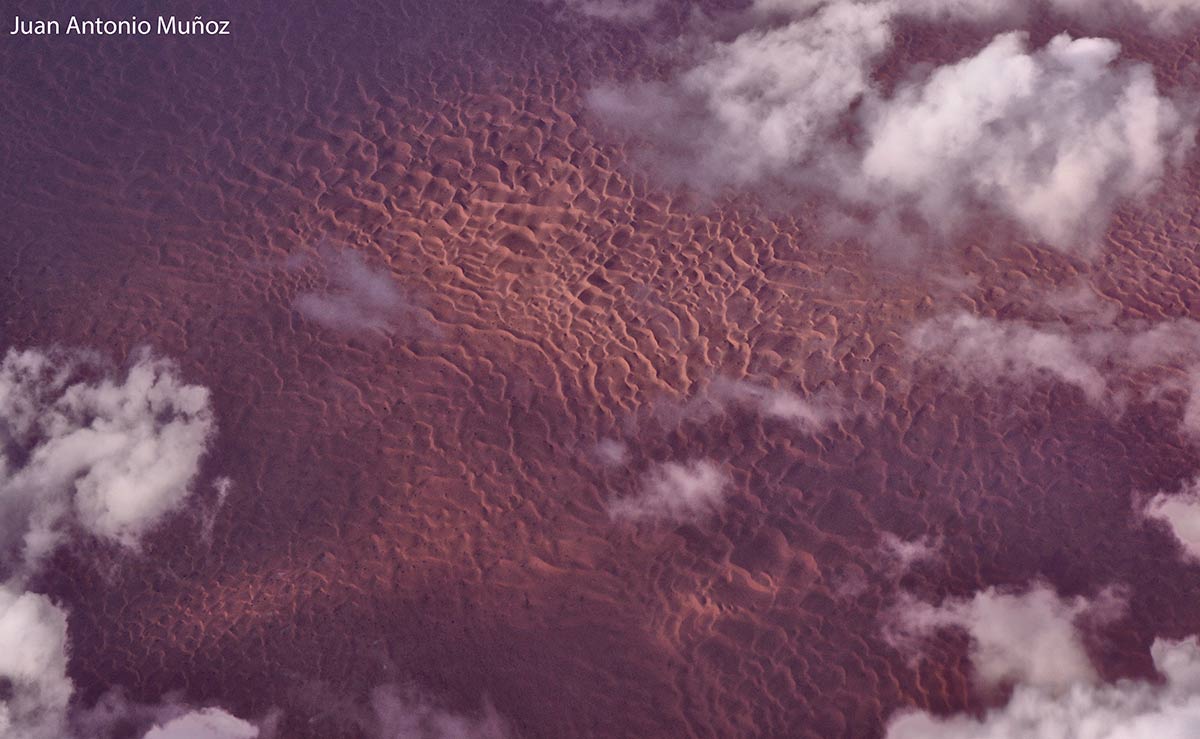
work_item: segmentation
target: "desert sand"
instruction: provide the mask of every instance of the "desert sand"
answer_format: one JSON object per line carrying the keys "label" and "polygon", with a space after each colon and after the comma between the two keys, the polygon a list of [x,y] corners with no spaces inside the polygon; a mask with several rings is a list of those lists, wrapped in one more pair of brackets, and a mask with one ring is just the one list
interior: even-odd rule
{"label": "desert sand", "polygon": [[[972,683],[964,636],[940,634],[916,663],[885,640],[880,618],[902,591],[931,602],[1040,578],[1068,596],[1117,582],[1128,588],[1129,616],[1088,644],[1104,679],[1151,677],[1150,640],[1200,632],[1199,572],[1158,529],[1131,523],[1134,492],[1174,489],[1200,462],[1172,415],[1138,402],[1115,419],[1060,383],[1025,389],[966,384],[912,356],[903,338],[915,323],[956,309],[990,317],[1056,317],[1038,298],[1047,289],[1084,283],[1131,319],[1187,318],[1199,296],[1194,160],[1172,176],[1150,208],[1119,210],[1096,260],[1043,249],[993,223],[934,260],[898,264],[853,241],[824,239],[809,207],[764,203],[752,196],[710,199],[655,180],[615,135],[589,117],[581,95],[594,82],[654,69],[645,39],[622,26],[563,23],[539,3],[491,2],[238,4],[230,39],[25,39],[0,45],[4,95],[0,312],[5,347],[62,345],[100,349],[119,363],[143,345],[178,361],[182,375],[211,389],[218,428],[196,484],[196,504],[214,501],[213,480],[232,480],[207,540],[190,512],[174,516],[132,556],[83,538],[58,554],[38,585],[70,611],[70,673],[85,704],[115,685],[148,702],[170,691],[250,717],[280,708],[282,737],[361,737],[354,717],[375,685],[412,684],[446,710],[474,716],[490,704],[518,737],[881,737],[889,715],[905,707],[960,713],[1003,700]],[[729,479],[719,513],[686,523],[615,520],[607,509],[658,463],[711,458]],[[296,297],[329,288],[318,245],[351,252],[405,295],[403,309],[385,327],[343,331],[299,313]],[[845,398],[854,410],[814,433],[736,403],[711,416],[687,406],[718,378]],[[1191,82],[1196,43],[1128,35],[1120,40],[1168,81]],[[879,551],[881,534],[938,540],[939,556],[903,571]],[[892,60],[953,58],[972,36],[925,38],[914,30]],[[624,447],[607,462],[595,450],[604,439]]]}

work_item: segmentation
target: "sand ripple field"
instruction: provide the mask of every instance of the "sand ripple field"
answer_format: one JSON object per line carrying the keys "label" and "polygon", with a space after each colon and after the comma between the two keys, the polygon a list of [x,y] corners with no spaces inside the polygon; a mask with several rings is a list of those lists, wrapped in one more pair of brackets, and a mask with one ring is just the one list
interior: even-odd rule
{"label": "sand ripple field", "polygon": [[[1084,285],[1127,321],[1186,319],[1200,296],[1195,163],[1176,169],[1148,207],[1120,207],[1094,259],[1042,248],[985,219],[971,238],[933,257],[892,260],[866,244],[824,236],[814,202],[773,203],[754,195],[712,198],[657,180],[624,137],[589,113],[583,94],[601,81],[659,73],[651,35],[618,25],[567,21],[535,2],[206,3],[195,13],[232,18],[235,36],[217,39],[4,39],[0,322],[5,348],[56,345],[99,349],[120,364],[144,345],[174,359],[185,377],[210,389],[218,429],[196,482],[195,505],[214,514],[206,537],[196,508],[172,517],[131,556],[82,537],[56,555],[38,585],[70,611],[70,675],[84,704],[117,684],[140,701],[172,692],[249,717],[282,710],[281,737],[364,737],[365,698],[380,684],[412,685],[446,711],[473,717],[493,708],[516,737],[882,737],[889,715],[908,706],[946,714],[979,709],[1003,699],[973,682],[965,636],[939,632],[916,659],[886,639],[886,616],[903,593],[929,602],[1040,579],[1068,597],[1123,587],[1127,614],[1086,637],[1102,679],[1151,677],[1150,641],[1200,632],[1200,568],[1179,557],[1171,538],[1136,517],[1137,496],[1177,488],[1200,464],[1171,399],[1136,397],[1116,414],[1064,383],[973,383],[913,352],[906,337],[919,322],[959,311],[994,319],[1074,320],[1043,295]],[[720,481],[719,503],[695,516],[614,516],[613,504],[672,484],[669,469]],[[1164,85],[1195,82],[1196,42],[1120,34],[1129,56],[1152,63]],[[931,40],[911,29],[893,52],[896,69],[978,45],[970,33]],[[883,543],[936,541],[936,553],[907,565]],[[817,417],[797,416],[787,399],[820,402]],[[228,496],[217,506],[215,479],[229,478]],[[687,22],[668,8],[660,23]]]}

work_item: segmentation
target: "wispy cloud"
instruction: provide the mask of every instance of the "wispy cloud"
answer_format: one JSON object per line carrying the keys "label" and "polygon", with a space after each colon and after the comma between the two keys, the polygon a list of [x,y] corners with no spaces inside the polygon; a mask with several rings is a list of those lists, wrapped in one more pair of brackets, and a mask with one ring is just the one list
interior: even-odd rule
{"label": "wispy cloud", "polygon": [[667,462],[653,466],[642,478],[639,490],[636,494],[613,501],[609,507],[609,513],[615,519],[646,520],[663,520],[677,522],[685,522],[699,519],[718,510],[724,501],[725,493],[731,481],[728,474],[712,461],[701,459],[683,463]]}
{"label": "wispy cloud", "polygon": [[313,255],[292,260],[294,266],[305,267],[311,266],[321,287],[304,291],[296,296],[293,303],[296,310],[306,318],[333,330],[350,333],[374,331],[388,333],[410,333],[424,328],[421,317],[395,281],[390,271],[372,266],[357,252],[350,249],[338,249],[323,243]]}
{"label": "wispy cloud", "polygon": [[881,538],[880,545],[880,550],[884,557],[892,563],[890,568],[895,574],[902,575],[920,563],[931,561],[939,557],[940,541],[927,536],[909,540],[903,539],[889,532],[885,532]]}
{"label": "wispy cloud", "polygon": [[777,387],[749,380],[717,377],[683,401],[657,403],[653,408],[654,417],[675,425],[687,421],[705,421],[726,413],[733,409],[739,409],[785,423],[803,432],[815,433],[856,415],[855,409],[834,394],[826,391],[806,396],[789,389]]}
{"label": "wispy cloud", "polygon": [[411,684],[389,683],[377,686],[365,697],[346,694],[340,687],[314,680],[295,689],[295,700],[311,711],[313,726],[351,732],[366,739],[506,739],[514,734],[512,728],[485,697],[480,708],[473,712],[463,712],[450,709]]}
{"label": "wispy cloud", "polygon": [[418,739],[506,739],[511,736],[511,728],[487,701],[478,715],[472,716],[445,710],[416,689],[390,684],[377,687],[371,694],[371,704],[373,715],[372,739]]}
{"label": "wispy cloud", "polygon": [[[833,393],[823,392],[810,396],[749,380],[718,377],[682,400],[659,402],[651,405],[644,419],[673,431],[685,424],[702,423],[734,411],[747,412],[791,427],[806,434],[817,433],[840,421],[853,417],[854,412]],[[653,464],[641,475],[636,492],[614,499],[607,507],[612,519],[685,522],[700,520],[720,510],[732,483],[729,473],[712,459],[696,458],[684,462],[668,461]],[[592,448],[591,455],[595,461],[608,468],[627,466],[636,456],[627,442],[615,439],[603,439]]]}
{"label": "wispy cloud", "polygon": [[626,443],[615,439],[605,438],[597,442],[592,451],[595,459],[605,466],[610,467],[618,467],[627,464],[631,457],[630,449]]}
{"label": "wispy cloud", "polygon": [[1018,386],[1052,380],[1075,387],[1096,407],[1119,414],[1132,399],[1160,402],[1169,395],[1182,396],[1181,429],[1188,434],[1200,434],[1200,342],[1200,324],[1188,319],[1168,320],[1153,324],[1105,325],[1098,328],[1079,328],[1060,322],[1033,322],[1015,319],[1004,320],[958,313],[924,321],[907,335],[913,351],[925,361],[943,364],[965,379],[983,383],[1010,383]]}
{"label": "wispy cloud", "polygon": [[540,0],[545,4],[552,7],[560,7],[564,10],[584,16],[608,21],[627,22],[648,20],[653,17],[662,5],[661,0]]}
{"label": "wispy cloud", "polygon": [[720,377],[710,385],[707,398],[702,396],[699,402],[714,401],[721,406],[731,404],[752,410],[767,418],[783,421],[805,432],[817,432],[854,414],[844,403],[827,393],[810,396],[802,396],[791,390],[771,387],[744,380],[733,380]]}

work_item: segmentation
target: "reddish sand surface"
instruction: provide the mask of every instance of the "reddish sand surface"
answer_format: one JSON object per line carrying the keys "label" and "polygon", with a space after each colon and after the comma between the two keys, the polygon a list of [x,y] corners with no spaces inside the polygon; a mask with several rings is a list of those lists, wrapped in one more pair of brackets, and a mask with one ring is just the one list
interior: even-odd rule
{"label": "reddish sand surface", "polygon": [[[187,380],[211,387],[219,428],[197,489],[202,500],[218,475],[234,481],[208,543],[188,516],[176,517],[133,557],[79,545],[60,554],[41,586],[71,611],[71,673],[86,703],[114,684],[147,701],[173,690],[249,717],[281,707],[285,737],[356,736],[319,690],[357,701],[380,683],[411,683],[452,710],[473,714],[488,700],[521,737],[879,737],[890,713],[907,706],[958,712],[995,701],[972,686],[963,637],[937,637],[918,665],[884,641],[880,617],[902,589],[929,600],[1042,578],[1066,594],[1093,594],[1106,583],[1127,586],[1131,615],[1092,646],[1104,677],[1151,675],[1149,641],[1200,632],[1200,569],[1178,561],[1163,533],[1131,525],[1133,492],[1174,488],[1200,461],[1176,432],[1177,417],[1136,406],[1114,422],[1063,385],[1020,394],[955,384],[945,372],[911,365],[902,336],[917,320],[961,307],[990,316],[1037,316],[1037,290],[1082,280],[1121,305],[1124,317],[1186,317],[1200,296],[1194,164],[1169,183],[1149,211],[1120,212],[1100,257],[1088,263],[986,234],[938,261],[958,283],[817,237],[808,206],[766,210],[751,198],[714,204],[655,184],[615,138],[590,121],[581,98],[590,85],[657,65],[637,31],[558,20],[539,3],[472,1],[197,5],[189,13],[234,19],[230,39],[6,39],[2,46],[0,315],[4,346],[94,346],[120,361],[143,344],[178,361]],[[287,260],[325,240],[389,271],[415,307],[397,332],[346,334],[304,319],[292,302],[321,276]],[[682,401],[716,376],[771,382],[803,394],[836,390],[866,412],[813,435],[736,408],[717,418],[666,424],[651,407]],[[685,526],[611,521],[605,503],[630,492],[653,462],[703,457],[717,460],[733,477],[729,502],[717,516]],[[943,557],[898,579],[877,548],[880,534],[941,537]],[[1132,57],[1152,59],[1166,83],[1185,81],[1197,44],[1119,37]],[[936,55],[959,40],[913,32],[897,54]],[[604,437],[630,444],[629,464],[604,468],[590,451]]]}

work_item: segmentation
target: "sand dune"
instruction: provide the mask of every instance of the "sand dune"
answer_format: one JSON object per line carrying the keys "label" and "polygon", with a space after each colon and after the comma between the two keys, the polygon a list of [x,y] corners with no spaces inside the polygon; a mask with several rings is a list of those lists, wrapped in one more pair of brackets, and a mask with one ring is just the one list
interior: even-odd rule
{"label": "sand dune", "polygon": [[[484,2],[301,4],[289,10],[252,2],[229,11],[238,32],[230,39],[5,39],[1,199],[5,207],[0,312],[5,347],[61,345],[97,348],[120,362],[148,344],[209,390],[219,428],[200,475],[233,480],[207,542],[184,514],[145,539],[143,556],[118,556],[85,539],[55,557],[41,589],[70,609],[70,673],[85,704],[115,684],[143,702],[173,691],[246,717],[280,708],[282,737],[364,737],[371,724],[350,718],[380,685],[413,685],[445,714],[478,719],[493,709],[513,736],[879,737],[897,709],[955,713],[996,703],[974,683],[964,635],[932,637],[919,664],[887,642],[881,618],[904,592],[931,603],[1040,579],[1067,597],[1127,586],[1129,615],[1088,648],[1101,680],[1152,674],[1151,641],[1200,633],[1193,593],[1200,576],[1161,529],[1137,521],[1134,495],[1175,490],[1198,469],[1197,449],[1157,399],[1132,404],[1116,417],[1064,383],[1005,386],[960,382],[949,369],[914,358],[906,337],[918,322],[959,311],[996,319],[1070,320],[1043,297],[1082,284],[1120,309],[1115,321],[1185,319],[1200,296],[1195,199],[1199,170],[1191,159],[1146,207],[1120,206],[1094,260],[1043,248],[988,220],[934,259],[900,260],[858,242],[828,238],[813,202],[775,203],[754,194],[712,199],[663,183],[587,109],[583,94],[596,82],[662,71],[648,39],[680,29],[683,10],[665,3],[655,29],[567,21],[543,3]],[[371,317],[369,332],[342,331],[296,307],[324,283],[314,262],[288,263],[326,244],[354,255],[402,295],[404,310]],[[711,515],[683,522],[613,519],[608,510],[663,465],[709,459],[729,480]],[[722,380],[778,389],[797,399],[839,398],[851,412],[810,428],[751,403],[725,403],[713,414],[674,413]],[[1186,38],[1154,38],[1131,26],[1112,30],[1130,57],[1152,63],[1164,86],[1194,84],[1195,45]],[[906,29],[890,65],[954,55],[977,39]],[[901,568],[880,550],[885,536],[940,542],[937,555]],[[592,453],[605,438],[626,445],[616,464]],[[1059,29],[1035,28],[1039,44]]]}

